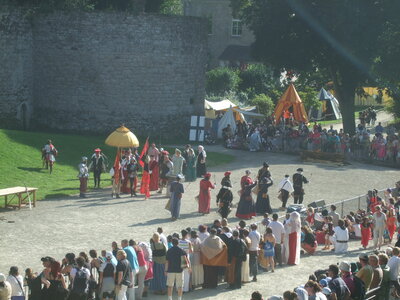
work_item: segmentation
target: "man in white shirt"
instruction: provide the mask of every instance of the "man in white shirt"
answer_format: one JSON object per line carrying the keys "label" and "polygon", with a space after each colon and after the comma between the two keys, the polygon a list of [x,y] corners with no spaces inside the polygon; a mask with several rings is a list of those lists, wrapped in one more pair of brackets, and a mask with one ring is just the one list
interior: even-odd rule
{"label": "man in white shirt", "polygon": [[275,247],[274,246],[275,252],[275,263],[278,263],[280,267],[281,265],[282,267],[282,246],[284,239],[285,230],[283,225],[282,223],[278,221],[278,214],[274,213],[272,217],[273,221],[267,226],[271,228],[276,240]]}
{"label": "man in white shirt", "polygon": [[400,268],[400,256],[399,258],[400,252],[400,248],[396,247],[395,246],[392,250],[392,256],[389,260],[387,264],[388,267],[390,267],[390,279],[391,281],[395,286],[398,285],[398,280]]}
{"label": "man in white shirt", "polygon": [[292,193],[294,190],[292,183],[290,182],[289,175],[285,175],[285,177],[278,185],[278,190],[281,194],[280,199],[281,197],[282,205],[281,210],[286,210],[286,204],[288,200],[290,193]]}
{"label": "man in white shirt", "polygon": [[261,239],[261,235],[260,234],[257,230],[257,225],[255,224],[251,224],[250,229],[251,227],[251,231],[248,236],[250,238],[251,242],[248,249],[249,253],[249,259],[250,273],[253,277],[252,281],[255,282],[257,281],[258,266],[258,262],[257,258],[258,256],[259,244]]}

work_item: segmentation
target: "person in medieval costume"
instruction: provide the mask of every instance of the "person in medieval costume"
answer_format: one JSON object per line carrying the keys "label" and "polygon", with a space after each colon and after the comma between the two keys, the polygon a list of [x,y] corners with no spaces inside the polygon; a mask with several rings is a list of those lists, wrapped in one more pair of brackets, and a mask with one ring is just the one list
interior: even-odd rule
{"label": "person in medieval costume", "polygon": [[176,176],[179,175],[183,175],[183,166],[185,162],[185,159],[182,157],[181,152],[179,149],[175,149],[175,153],[172,158],[173,168],[172,175]]}
{"label": "person in medieval costume", "polygon": [[304,191],[303,184],[307,184],[308,182],[307,178],[303,175],[303,170],[302,168],[298,168],[296,173],[293,176],[293,186],[294,190],[293,194],[294,198],[294,203],[297,204],[297,203],[302,204],[304,197],[305,192]]}
{"label": "person in medieval costume", "polygon": [[112,181],[112,192],[111,197],[113,198],[115,194],[116,198],[120,198],[121,183],[123,179],[123,174],[120,161],[118,161],[110,170],[109,174],[110,174]]}
{"label": "person in medieval costume", "polygon": [[252,188],[256,186],[257,185],[257,181],[253,182],[255,183],[250,184],[246,181],[244,185],[244,189],[240,197],[240,200],[237,208],[236,217],[240,218],[241,219],[250,219],[256,215],[255,209],[255,205],[252,196]]}
{"label": "person in medieval costume", "polygon": [[263,167],[260,169],[259,169],[258,173],[257,178],[259,181],[263,178],[265,177],[267,178],[271,178],[271,173],[269,169],[269,164],[267,162],[263,162]]}
{"label": "person in medieval costume", "polygon": [[126,151],[121,161],[121,172],[123,176],[121,178],[121,192],[124,193],[128,194],[130,193],[130,189],[128,185],[129,180],[128,173],[128,165],[130,161],[131,153],[131,151]]}
{"label": "person in medieval costume", "polygon": [[89,170],[93,170],[94,184],[94,188],[100,188],[101,173],[105,170],[105,161],[100,149],[98,148],[97,148],[93,151],[96,152],[92,155],[90,164],[89,165]]}
{"label": "person in medieval costume", "polygon": [[[156,160],[156,155],[155,157],[152,153],[150,156],[149,169],[151,171],[150,176],[150,187],[149,185],[150,191],[157,191],[159,187],[159,165],[157,161]],[[157,154],[157,158],[158,160],[158,156]]]}
{"label": "person in medieval costume", "polygon": [[211,175],[210,173],[206,173],[205,175],[204,173],[204,177],[205,178],[200,181],[200,187],[199,198],[198,209],[199,213],[205,214],[209,214],[210,212],[211,193],[210,190],[215,188],[215,185],[211,183],[210,179]]}
{"label": "person in medieval costume", "polygon": [[216,288],[218,284],[218,270],[222,267],[226,267],[228,263],[227,247],[220,237],[217,236],[217,232],[214,228],[210,230],[210,235],[202,242],[200,246],[201,256],[201,263],[203,264],[204,274],[204,279],[203,288]]}
{"label": "person in medieval costume", "polygon": [[170,202],[170,206],[171,218],[173,221],[179,218],[180,214],[180,210],[181,204],[182,195],[184,192],[184,188],[182,183],[180,182],[183,176],[179,175],[177,175],[176,180],[171,183],[170,188],[170,195],[171,193]]}
{"label": "person in medieval costume", "polygon": [[150,160],[148,156],[147,155],[143,157],[142,160],[144,163],[142,175],[141,187],[140,188],[140,193],[145,195],[145,199],[143,200],[147,200],[150,196],[150,191],[149,187],[150,183],[150,177],[151,171],[149,168],[149,164]]}
{"label": "person in medieval costume", "polygon": [[52,143],[51,139],[50,141],[49,139],[42,149],[42,159],[44,159],[46,169],[47,169],[51,170],[50,171],[51,174],[53,170],[53,166],[55,162],[55,156],[57,156],[58,152],[57,150]]}
{"label": "person in medieval costume", "polygon": [[186,162],[185,177],[185,181],[190,182],[195,181],[196,179],[196,166],[195,168],[196,161],[196,157],[193,149],[191,148],[189,148],[187,154],[187,158],[185,158]]}
{"label": "person in medieval costume", "polygon": [[245,175],[241,177],[240,183],[241,187],[241,189],[240,193],[243,193],[244,189],[245,189],[246,183],[250,185],[253,184],[253,181],[250,176],[251,173],[250,170],[246,170],[245,173]]}
{"label": "person in medieval costume", "polygon": [[290,214],[289,218],[284,226],[285,230],[284,250],[286,263],[289,265],[297,265],[300,263],[301,239],[301,223],[300,214],[295,211]]}
{"label": "person in medieval costume", "polygon": [[203,146],[199,144],[198,148],[198,152],[196,164],[196,171],[197,177],[202,177],[207,173],[206,162],[206,156],[207,156]]}
{"label": "person in medieval costume", "polygon": [[224,177],[221,181],[221,188],[217,196],[217,206],[219,207],[218,212],[221,216],[223,218],[227,218],[231,210],[231,204],[233,199],[233,195],[231,190],[232,186],[230,178],[231,172],[228,171],[224,173]]}
{"label": "person in medieval costume", "polygon": [[[161,194],[164,187],[166,187],[168,183],[168,177],[172,172],[173,168],[173,164],[169,157],[169,153],[167,151],[163,150],[162,152],[161,150],[161,158],[159,163],[160,173],[160,188],[158,192],[159,193]],[[166,193],[169,194],[169,193],[170,192]]]}
{"label": "person in medieval costume", "polygon": [[154,156],[154,159],[158,164],[160,152],[158,148],[156,147],[155,143],[152,143],[148,150],[147,154],[151,157],[152,156]]}
{"label": "person in medieval costume", "polygon": [[86,197],[87,187],[87,183],[89,175],[89,172],[87,164],[87,157],[83,156],[81,162],[78,166],[78,168],[79,174],[78,172],[78,177],[80,181],[80,197],[82,198]]}
{"label": "person in medieval costume", "polygon": [[132,156],[127,166],[127,175],[129,179],[130,185],[130,191],[131,197],[136,196],[137,196],[136,192],[137,184],[137,173],[139,169],[139,166],[134,156]]}
{"label": "person in medieval costume", "polygon": [[258,186],[259,186],[257,198],[256,203],[256,213],[262,215],[266,214],[264,213],[272,214],[272,210],[270,204],[270,199],[268,193],[268,188],[273,185],[273,181],[269,178],[265,177],[262,177],[260,181]]}

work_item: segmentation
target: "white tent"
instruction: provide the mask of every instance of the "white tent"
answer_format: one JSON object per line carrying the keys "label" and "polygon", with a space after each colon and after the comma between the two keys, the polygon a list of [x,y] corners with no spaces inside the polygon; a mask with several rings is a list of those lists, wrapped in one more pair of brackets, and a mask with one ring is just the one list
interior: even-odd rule
{"label": "white tent", "polygon": [[339,106],[338,100],[330,93],[323,88],[321,88],[318,97],[321,102],[321,106],[318,109],[314,108],[310,108],[309,113],[309,117],[310,121],[323,120],[330,120],[341,119],[342,117]]}
{"label": "white tent", "polygon": [[205,100],[205,109],[207,110],[211,110],[218,111],[225,110],[231,107],[237,107],[237,105],[227,99],[225,99],[217,102],[213,102]]}
{"label": "white tent", "polygon": [[232,132],[235,132],[236,128],[236,124],[235,119],[232,108],[229,108],[223,116],[219,121],[218,126],[217,136],[218,138],[222,138],[222,131],[229,123],[232,129]]}

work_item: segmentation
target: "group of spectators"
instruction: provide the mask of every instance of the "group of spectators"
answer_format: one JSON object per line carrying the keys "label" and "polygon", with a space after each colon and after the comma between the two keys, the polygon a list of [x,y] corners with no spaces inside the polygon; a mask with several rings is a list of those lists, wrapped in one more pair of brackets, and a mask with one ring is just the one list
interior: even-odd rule
{"label": "group of spectators", "polygon": [[385,129],[380,122],[374,128],[375,134],[370,133],[372,128],[366,128],[370,124],[376,124],[364,121],[358,125],[354,135],[347,134],[341,129],[338,131],[331,125],[329,129],[323,129],[321,125],[316,122],[308,128],[304,123],[290,122],[281,122],[276,125],[273,118],[267,118],[266,121],[256,124],[248,124],[238,121],[235,133],[229,125],[223,129],[223,136],[225,147],[233,149],[243,149],[251,151],[296,152],[303,150],[327,152],[330,153],[342,153],[349,157],[356,158],[379,160],[400,163],[400,147],[399,136],[394,126],[389,126]]}

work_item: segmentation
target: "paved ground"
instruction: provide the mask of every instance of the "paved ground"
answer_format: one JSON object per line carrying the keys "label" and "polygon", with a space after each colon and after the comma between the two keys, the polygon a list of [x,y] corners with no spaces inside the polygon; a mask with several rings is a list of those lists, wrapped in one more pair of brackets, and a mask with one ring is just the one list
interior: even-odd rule
{"label": "paved ground", "polygon": [[[112,240],[120,241],[125,238],[132,238],[136,240],[148,240],[158,226],[162,226],[166,233],[176,232],[188,226],[196,227],[202,223],[209,223],[217,217],[215,201],[212,201],[213,212],[207,216],[202,216],[196,213],[197,207],[194,197],[198,192],[198,181],[194,183],[185,183],[186,192],[183,198],[181,219],[171,223],[169,212],[164,209],[166,198],[155,195],[145,202],[142,196],[135,198],[125,196],[120,199],[110,199],[110,190],[106,189],[90,194],[90,198],[82,199],[74,196],[57,199],[39,201],[38,206],[31,211],[24,209],[20,211],[0,211],[0,272],[6,273],[11,265],[16,265],[23,269],[31,266],[36,271],[40,270],[40,257],[48,255],[61,259],[65,253],[93,249],[110,249]],[[245,151],[234,151],[225,149],[219,146],[212,146],[205,150],[213,151],[228,152],[236,156],[236,160],[228,165],[217,169],[210,167],[214,179],[219,183],[225,170],[233,171],[232,179],[235,192],[239,187],[239,181],[245,170],[249,169],[255,174],[263,161],[268,161],[271,166],[270,170],[276,183],[287,173],[292,175],[297,167],[303,167],[310,182],[306,187],[306,203],[323,198],[328,202],[334,202],[364,193],[371,188],[382,189],[393,185],[399,178],[399,171],[377,166],[358,163],[345,166],[338,166],[330,164],[322,164],[302,163],[297,156],[268,153],[253,153]],[[304,282],[313,270],[339,261],[343,257],[328,254],[304,258],[300,266],[283,268],[275,272],[262,275],[257,283],[248,284],[239,291],[226,291],[221,287],[216,290],[198,291],[185,295],[185,299],[210,299],[218,294],[217,299],[247,299],[252,291],[257,289],[266,295],[280,294],[284,291]],[[276,186],[272,186],[270,192],[273,208],[277,208],[279,203]],[[238,222],[233,212],[228,220],[234,225]],[[360,243],[355,243],[351,249],[358,249]],[[218,189],[212,192],[213,200]],[[152,296],[151,299],[158,299],[163,297]],[[234,202],[239,201],[236,196]],[[357,251],[350,253],[356,255]]]}

